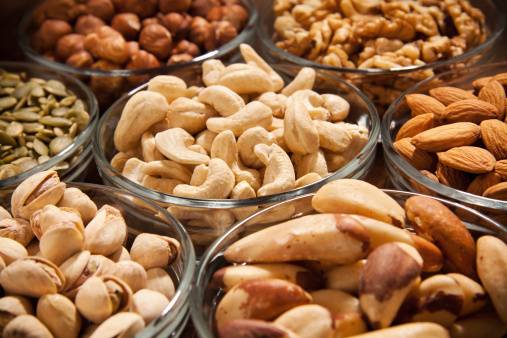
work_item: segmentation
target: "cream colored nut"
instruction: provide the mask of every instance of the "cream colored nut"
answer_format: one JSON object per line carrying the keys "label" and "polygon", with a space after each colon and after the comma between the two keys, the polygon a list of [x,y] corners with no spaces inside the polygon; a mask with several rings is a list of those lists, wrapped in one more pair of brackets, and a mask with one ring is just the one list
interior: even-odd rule
{"label": "cream colored nut", "polygon": [[300,188],[308,185],[318,181],[323,178],[318,174],[313,172],[306,174],[297,179],[294,186],[296,188]]}
{"label": "cream colored nut", "polygon": [[366,323],[363,315],[359,313],[352,313],[344,313],[338,317],[335,317],[334,323],[335,329],[334,333],[334,337],[350,337],[358,335],[364,333],[368,331],[368,327]]}
{"label": "cream colored nut", "polygon": [[301,305],[293,308],[287,311],[277,318],[274,323],[283,327],[293,332],[301,338],[328,338],[333,332],[333,319],[331,313],[325,308],[316,304],[309,304],[307,305]]}
{"label": "cream colored nut", "polygon": [[228,210],[203,210],[173,206],[168,208],[168,211],[174,215],[177,219],[186,221],[186,223],[195,226],[211,228],[218,229],[225,229],[231,226],[234,222],[235,218],[232,212]]}
{"label": "cream colored nut", "polygon": [[265,92],[272,91],[272,83],[268,75],[261,69],[255,65],[242,63],[240,64],[232,64],[226,67],[220,74],[220,76],[216,84],[224,86],[241,95],[260,94]]}
{"label": "cream colored nut", "polygon": [[170,237],[146,233],[142,233],[136,237],[130,251],[131,259],[143,266],[146,270],[157,267],[164,268],[176,260],[180,252],[180,245],[178,241]]}
{"label": "cream colored nut", "polygon": [[14,191],[11,198],[11,211],[13,217],[19,217],[25,219],[29,219],[32,214],[37,210],[42,208],[46,205],[51,204],[57,204],[63,195],[65,188],[65,183],[61,182],[56,171],[50,170],[32,175],[21,183]]}
{"label": "cream colored nut", "polygon": [[217,112],[210,106],[195,99],[191,99],[186,97],[178,97],[170,105],[167,115],[168,127],[171,128],[181,128],[191,134],[195,134],[203,131],[206,127],[206,123],[207,119],[217,115]]}
{"label": "cream colored nut", "polygon": [[300,70],[296,76],[286,87],[282,89],[281,94],[286,96],[290,96],[296,92],[300,90],[307,90],[305,89],[311,90],[313,87],[315,82],[316,74],[314,69],[305,67]]}
{"label": "cream colored nut", "polygon": [[247,64],[253,64],[263,71],[267,74],[269,78],[271,83],[271,87],[269,91],[277,92],[281,90],[284,86],[284,82],[280,75],[275,72],[264,59],[261,58],[250,45],[246,44],[240,44],[240,52],[243,58]]}
{"label": "cream colored nut", "polygon": [[122,171],[122,175],[126,178],[140,185],[145,175],[144,170],[143,171],[145,164],[146,166],[146,162],[142,161],[135,157],[131,157],[133,158],[130,158],[126,161]]}
{"label": "cream colored nut", "polygon": [[75,304],[80,314],[88,320],[96,324],[100,324],[114,314],[118,312],[127,311],[131,308],[132,296],[132,292],[126,283],[119,279],[113,276],[104,276],[102,277],[92,277],[87,279],[80,287],[76,295]]}
{"label": "cream colored nut", "polygon": [[62,197],[58,204],[59,208],[60,207],[72,208],[78,211],[81,217],[84,224],[86,224],[96,215],[97,211],[97,207],[95,203],[87,195],[77,188],[69,187],[71,188],[66,188]]}
{"label": "cream colored nut", "polygon": [[143,319],[146,324],[148,324],[158,317],[161,316],[164,310],[169,304],[169,300],[162,294],[156,291],[151,290],[147,289],[141,289],[133,294],[133,307],[134,311],[138,313]]}
{"label": "cream colored nut", "polygon": [[19,218],[7,218],[3,219],[0,219],[0,237],[4,237],[9,238],[15,240],[24,246],[27,246],[34,236],[29,222],[23,219]]}
{"label": "cream colored nut", "polygon": [[326,159],[328,164],[328,168],[331,172],[339,169],[356,157],[367,143],[368,141],[368,129],[364,127],[342,122],[338,122],[337,124],[343,124],[352,136],[352,141],[348,148],[344,152],[340,153],[326,152]]}
{"label": "cream colored nut", "polygon": [[307,108],[304,103],[310,99],[313,96],[318,94],[308,90],[299,91],[294,94],[287,100],[286,109],[284,120],[284,137],[286,145],[292,152],[301,154],[314,153],[318,151],[319,147],[319,137],[317,128],[313,125],[309,110]]}
{"label": "cream colored nut", "polygon": [[214,59],[206,60],[202,65],[202,79],[205,85],[208,86],[216,85],[218,82],[222,73],[225,69],[224,64],[220,60]]}
{"label": "cream colored nut", "polygon": [[372,249],[384,244],[391,242],[401,242],[416,247],[410,233],[404,229],[399,228],[392,225],[372,218],[356,215],[351,215],[354,219],[358,221],[362,226],[366,228],[370,237],[371,242],[370,243]]}
{"label": "cream colored nut", "polygon": [[175,76],[167,75],[159,75],[152,78],[148,83],[148,91],[159,93],[165,97],[167,103],[172,103],[176,99],[183,96],[186,96],[187,92],[187,86],[185,82],[180,78]]}
{"label": "cream colored nut", "polygon": [[251,319],[236,319],[228,322],[217,329],[219,337],[224,338],[238,338],[238,332],[241,332],[241,335],[245,337],[256,337],[261,336],[274,337],[295,338],[299,338],[296,334],[286,329],[267,321]]}
{"label": "cream colored nut", "polygon": [[1,272],[6,266],[6,264],[3,258],[0,256],[0,274]]}
{"label": "cream colored nut", "polygon": [[186,166],[185,166],[176,162],[168,160],[164,160],[160,161],[153,161],[145,164],[142,168],[142,172],[146,175],[164,178],[172,179],[176,179],[185,183],[189,183],[192,173]]}
{"label": "cream colored nut", "polygon": [[145,326],[144,321],[142,317],[136,313],[130,312],[122,312],[116,314],[105,321],[97,327],[89,337],[90,338],[100,338],[133,337],[139,332],[143,330]]}
{"label": "cream colored nut", "polygon": [[192,144],[187,148],[193,151],[197,152],[204,155],[208,155],[208,153],[201,145],[197,144]]}
{"label": "cream colored nut", "polygon": [[122,261],[130,261],[130,255],[127,249],[123,246],[122,247],[122,248],[116,251],[116,252],[109,256],[107,258],[116,263]]}
{"label": "cream colored nut", "polygon": [[261,102],[255,101],[249,103],[242,109],[236,113],[227,117],[213,117],[208,119],[206,123],[208,129],[214,132],[219,133],[223,131],[231,130],[237,138],[246,130],[253,127],[258,126],[266,128],[271,125],[272,119],[272,113],[270,108]]}
{"label": "cream colored nut", "polygon": [[125,152],[127,153],[122,152],[118,152],[112,158],[110,163],[113,168],[120,172],[122,172],[124,167],[127,160],[135,156],[130,152]]}
{"label": "cream colored nut", "polygon": [[443,327],[437,324],[433,323],[411,323],[398,325],[392,327],[374,331],[354,336],[354,338],[422,338],[426,337],[439,338],[449,338],[449,334],[447,330]]}
{"label": "cream colored nut", "polygon": [[189,184],[193,186],[198,186],[204,183],[207,177],[209,172],[209,168],[206,165],[202,164],[195,167],[191,177],[190,182]]}
{"label": "cream colored nut", "polygon": [[343,124],[336,124],[326,121],[314,120],[313,123],[318,131],[320,146],[331,151],[341,153],[345,151],[349,147],[352,142],[352,135],[348,131]]}
{"label": "cream colored nut", "polygon": [[149,162],[153,161],[162,160],[164,159],[164,157],[156,148],[154,135],[149,131],[143,133],[141,139],[141,143],[142,157],[145,162]]}
{"label": "cream colored nut", "polygon": [[173,128],[165,131],[157,133],[155,137],[156,145],[157,149],[165,156],[171,160],[181,164],[188,164],[192,165],[207,164],[210,160],[209,156],[201,154],[197,152],[188,149],[188,147],[194,143],[194,138],[182,128]]}
{"label": "cream colored nut", "polygon": [[236,285],[224,295],[217,307],[215,317],[218,328],[230,321],[237,319],[271,319],[290,309],[299,305],[307,304],[311,302],[311,296],[300,287],[285,280],[271,279],[259,279],[246,281]]}
{"label": "cream colored nut", "polygon": [[51,228],[44,233],[40,239],[39,246],[41,256],[49,260],[58,266],[76,253],[84,249],[85,243],[82,229],[74,223],[60,223],[59,225]]}
{"label": "cream colored nut", "polygon": [[[243,238],[231,245],[224,253],[225,258],[231,262],[264,263],[284,262],[302,260],[308,260],[332,262],[338,264],[350,264],[364,257],[368,251],[369,239],[367,232],[359,223],[347,215],[321,214],[305,216],[278,224],[264,229]],[[316,224],[320,226],[311,226]]]}
{"label": "cream colored nut", "polygon": [[127,237],[127,226],[121,213],[118,209],[106,204],[101,207],[94,218],[89,223],[85,229],[85,247],[93,254],[99,254],[107,256],[112,254],[121,248]]}
{"label": "cream colored nut", "polygon": [[60,208],[53,205],[47,205],[32,214],[30,221],[31,227],[34,234],[39,239],[48,231],[53,228],[59,227],[62,224],[67,224],[65,223],[74,224],[82,233],[84,230],[84,226],[80,215],[78,211],[74,209],[62,207]]}
{"label": "cream colored nut", "polygon": [[[255,198],[256,194],[255,190],[248,182],[244,181],[240,181],[240,182],[236,184],[231,193],[231,199],[244,199]],[[243,219],[249,216],[258,210],[258,206],[252,206],[248,207],[235,208],[231,210],[231,211],[238,220]]]}
{"label": "cream colored nut", "polygon": [[330,113],[331,117],[330,118],[331,122],[338,122],[342,121],[346,119],[350,111],[350,105],[348,101],[341,97],[337,95],[333,94],[322,94],[321,96],[324,100],[323,107],[327,109]]}
{"label": "cream colored nut", "polygon": [[200,145],[201,146],[209,153],[210,153],[212,144],[215,137],[216,137],[217,133],[211,131],[206,129],[199,133],[195,138],[195,143]]}
{"label": "cream colored nut", "polygon": [[144,187],[166,194],[172,194],[175,187],[180,184],[183,184],[184,182],[174,179],[160,178],[149,176],[145,176],[141,183]]}
{"label": "cream colored nut", "polygon": [[235,180],[234,175],[230,168],[223,160],[216,158],[209,160],[209,172],[205,180],[201,185],[197,186],[186,185],[182,184],[175,187],[173,194],[177,196],[193,198],[215,198],[220,199],[228,197],[233,188]]}
{"label": "cream colored nut", "polygon": [[296,177],[299,178],[307,174],[312,173],[317,173],[320,177],[324,177],[328,175],[328,172],[326,160],[323,151],[319,150],[318,152],[304,155],[295,153],[293,156],[293,160],[296,171]]}
{"label": "cream colored nut", "polygon": [[345,292],[339,290],[329,289],[321,289],[311,293],[313,303],[317,304],[325,308],[330,311],[333,317],[339,317],[347,314],[354,313],[361,314],[360,304],[357,298]]}
{"label": "cream colored nut", "polygon": [[38,301],[36,311],[37,317],[51,332],[55,338],[78,338],[81,327],[81,318],[73,302],[63,295],[57,294],[43,295]]}
{"label": "cream colored nut", "polygon": [[335,289],[350,293],[357,293],[359,287],[360,277],[364,267],[366,260],[361,260],[354,263],[345,265],[338,266],[326,272],[325,276],[326,282],[326,287],[331,289]]}
{"label": "cream colored nut", "polygon": [[0,284],[6,293],[32,297],[40,297],[46,294],[51,294],[56,293],[62,290],[65,282],[64,276],[56,265],[45,259],[36,257],[28,257],[17,260],[3,269],[0,275]]}
{"label": "cream colored nut", "polygon": [[206,88],[201,91],[198,96],[199,101],[208,104],[214,108],[221,116],[226,117],[234,114],[240,110],[244,108],[245,104],[243,98],[230,89],[224,86],[214,85]]}
{"label": "cream colored nut", "polygon": [[49,330],[35,317],[31,315],[27,314],[22,314],[9,322],[4,329],[2,337],[7,338],[27,337],[46,338],[53,338],[53,336]]}
{"label": "cream colored nut", "polygon": [[341,179],[329,183],[318,190],[316,194],[312,199],[312,205],[318,212],[348,213],[361,215],[379,220],[399,227],[403,227],[405,220],[405,211],[397,202],[381,190],[366,182],[352,179]]}
{"label": "cream colored nut", "polygon": [[1,298],[0,299],[0,334],[2,333],[6,325],[11,321],[18,316],[26,314],[33,314],[33,310],[31,302],[26,298],[18,296],[6,296]]}
{"label": "cream colored nut", "polygon": [[284,132],[284,128],[280,128],[271,132],[271,134],[274,138],[274,143],[275,143],[285,151],[287,152],[291,152],[290,151],[285,141]]}
{"label": "cream colored nut", "polygon": [[3,219],[8,219],[12,218],[11,214],[4,208],[1,205],[0,208],[0,221],[5,220]]}
{"label": "cream colored nut", "polygon": [[463,292],[463,304],[459,313],[459,317],[466,316],[479,311],[479,310],[485,306],[487,297],[484,288],[479,283],[468,277],[464,275],[456,273],[450,273],[446,275],[454,279],[454,280],[460,287]]}
{"label": "cream colored nut", "polygon": [[501,321],[496,314],[492,312],[481,313],[461,319],[455,322],[450,329],[451,338],[472,338],[479,337],[502,338],[507,332],[507,324]]}
{"label": "cream colored nut", "polygon": [[164,269],[158,268],[147,269],[147,280],[146,289],[156,291],[164,295],[169,300],[173,298],[175,291],[174,283],[168,273]]}
{"label": "cream colored nut", "polygon": [[369,321],[374,328],[386,328],[391,324],[405,298],[419,278],[423,263],[422,258],[414,248],[404,243],[394,242],[382,245],[377,248],[369,255],[360,278],[359,297],[362,310],[366,315]]}
{"label": "cream colored nut", "polygon": [[16,241],[12,239],[4,237],[0,237],[0,257],[6,265],[8,265],[17,260],[25,257],[28,255],[27,251],[23,245]]}
{"label": "cream colored nut", "polygon": [[[298,95],[300,98],[300,103],[307,109],[312,120],[321,120],[326,121],[330,119],[331,115],[327,109],[323,107],[324,101],[322,97],[317,93],[311,90],[307,89],[305,90],[301,90]],[[305,93],[302,95],[300,94]]]}
{"label": "cream colored nut", "polygon": [[257,192],[257,196],[264,196],[279,193],[293,189],[295,182],[295,176],[294,169],[290,160],[290,159],[283,149],[275,144],[269,146],[264,144],[259,144],[254,147],[254,152],[264,164],[266,168],[264,175],[262,187]]}
{"label": "cream colored nut", "polygon": [[146,287],[147,283],[147,274],[143,266],[138,263],[134,261],[129,260],[125,260],[116,263],[113,275],[119,278],[125,282],[130,288],[133,292],[137,292],[137,291]]}
{"label": "cream colored nut", "polygon": [[283,118],[285,113],[285,109],[287,98],[287,96],[273,92],[267,92],[260,95],[256,100],[270,107],[274,116],[279,118]]}
{"label": "cream colored nut", "polygon": [[260,144],[272,145],[275,141],[274,136],[265,129],[261,127],[253,127],[244,131],[239,137],[237,141],[237,145],[239,156],[242,162],[247,166],[253,168],[260,168],[264,165],[259,159],[255,153],[254,150],[255,145]]}
{"label": "cream colored nut", "polygon": [[151,126],[164,119],[169,109],[169,105],[165,97],[159,93],[151,91],[140,91],[132,96],[128,101],[124,107],[121,116],[114,133],[114,143],[117,150],[125,152],[139,145],[142,136]]}
{"label": "cream colored nut", "polygon": [[273,117],[272,123],[270,127],[269,126],[268,131],[273,131],[277,129],[284,128],[284,120],[281,118],[279,118]]}

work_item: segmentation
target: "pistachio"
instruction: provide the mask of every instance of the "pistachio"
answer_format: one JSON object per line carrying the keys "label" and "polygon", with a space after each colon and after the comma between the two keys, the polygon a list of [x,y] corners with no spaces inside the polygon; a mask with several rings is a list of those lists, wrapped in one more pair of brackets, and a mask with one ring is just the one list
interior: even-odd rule
{"label": "pistachio", "polygon": [[0,237],[4,237],[9,238],[15,240],[24,246],[27,246],[34,236],[30,226],[30,223],[25,220],[18,218],[7,218],[0,221]]}
{"label": "pistachio", "polygon": [[22,315],[18,316],[7,324],[4,330],[3,335],[4,338],[16,338],[20,337],[41,338],[53,338],[53,336],[47,328],[35,317],[27,314]]}
{"label": "pistachio", "polygon": [[143,318],[145,323],[148,324],[155,319],[160,316],[163,311],[167,306],[169,304],[169,300],[162,294],[156,291],[151,290],[147,289],[139,289],[133,296],[133,307],[134,311],[138,313]]}
{"label": "pistachio", "polygon": [[65,207],[72,208],[78,211],[81,217],[84,224],[86,224],[92,220],[95,216],[97,212],[97,207],[93,201],[84,193],[80,190],[76,188],[70,187],[72,188],[66,188],[61,199],[58,204],[59,207]]}
{"label": "pistachio", "polygon": [[12,320],[18,316],[25,314],[32,314],[33,312],[32,305],[28,299],[20,296],[7,296],[0,299],[0,335],[1,335],[6,325]]}
{"label": "pistachio", "polygon": [[51,332],[56,338],[77,338],[81,327],[81,318],[74,304],[66,297],[59,294],[51,294],[49,295],[45,295],[38,300],[36,311],[37,317]]}
{"label": "pistachio", "polygon": [[132,245],[130,253],[132,259],[142,265],[146,270],[157,267],[164,268],[170,264],[178,257],[180,249],[180,245],[178,241],[170,237],[153,234],[143,233],[136,237]]}
{"label": "pistachio", "polygon": [[129,261],[131,260],[130,255],[128,251],[125,247],[122,246],[121,249],[120,249],[108,257],[110,259],[115,262],[125,261]]}
{"label": "pistachio", "polygon": [[58,265],[62,263],[67,259],[76,253],[82,251],[84,247],[84,237],[82,231],[76,223],[68,222],[63,222],[45,232],[40,239],[40,249],[42,256]]}
{"label": "pistachio", "polygon": [[39,241],[46,232],[53,228],[58,227],[62,224],[74,225],[81,233],[85,230],[80,215],[78,211],[70,208],[64,208],[66,207],[59,208],[53,205],[47,205],[32,214],[30,218],[30,223],[32,230]]}
{"label": "pistachio", "polygon": [[105,338],[134,337],[137,333],[143,329],[145,325],[143,318],[139,315],[135,313],[129,312],[122,312],[115,315],[111,317],[98,326],[96,330],[91,334],[90,338]]}
{"label": "pistachio", "polygon": [[121,248],[127,236],[127,227],[124,219],[119,210],[109,205],[103,205],[97,212],[94,218],[90,221],[85,229],[85,246],[90,252],[107,256],[112,254]]}
{"label": "pistachio", "polygon": [[146,271],[147,273],[147,281],[146,288],[155,291],[159,292],[169,299],[173,298],[175,291],[175,287],[173,282],[171,278],[167,272],[163,269],[159,268],[153,268]]}
{"label": "pistachio", "polygon": [[135,292],[147,286],[147,274],[145,269],[138,262],[132,261],[126,260],[128,261],[121,261],[116,264],[113,274],[128,284],[132,291]]}
{"label": "pistachio", "polygon": [[27,256],[27,251],[23,245],[16,241],[12,239],[4,237],[0,237],[0,257],[2,258],[6,265],[8,265],[17,260],[23,258]]}

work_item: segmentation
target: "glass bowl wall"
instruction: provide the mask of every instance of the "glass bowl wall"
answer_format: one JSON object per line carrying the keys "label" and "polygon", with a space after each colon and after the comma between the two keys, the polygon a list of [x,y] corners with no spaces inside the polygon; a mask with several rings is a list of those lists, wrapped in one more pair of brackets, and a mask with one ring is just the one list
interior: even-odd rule
{"label": "glass bowl wall", "polygon": [[[356,123],[369,129],[369,140],[359,154],[350,162],[330,175],[316,182],[299,189],[263,197],[240,200],[189,199],[161,193],[143,187],[124,177],[110,165],[110,161],[116,152],[113,141],[114,132],[124,106],[130,97],[138,91],[146,89],[145,85],[130,92],[115,103],[110,108],[100,120],[94,143],[94,155],[100,173],[105,183],[121,188],[154,201],[166,207],[172,206],[183,207],[187,210],[198,212],[205,218],[217,220],[206,222],[208,226],[180,218],[189,232],[195,244],[205,246],[222,234],[225,230],[237,220],[233,214],[242,208],[249,207],[254,209],[267,206],[296,196],[305,194],[313,191],[329,181],[344,177],[359,178],[364,177],[374,162],[375,151],[379,134],[379,119],[374,106],[357,88],[336,77],[330,72],[318,70],[316,84],[314,88],[317,92],[335,93],[340,95],[350,102],[351,108],[350,113],[346,121]],[[200,85],[201,67],[196,65],[175,71],[171,73],[184,79],[188,85]],[[286,83],[292,78],[291,74],[297,73],[301,67],[291,65],[275,65],[275,69],[283,76]]]}

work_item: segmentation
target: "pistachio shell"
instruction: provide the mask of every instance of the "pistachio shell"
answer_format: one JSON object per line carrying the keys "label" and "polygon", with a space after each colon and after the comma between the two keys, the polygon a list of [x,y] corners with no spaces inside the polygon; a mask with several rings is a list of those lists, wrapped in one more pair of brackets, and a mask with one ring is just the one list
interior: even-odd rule
{"label": "pistachio shell", "polygon": [[111,317],[102,323],[92,334],[89,338],[130,338],[134,337],[137,333],[143,329],[145,325],[142,317],[136,313],[128,312],[123,312],[115,315]]}
{"label": "pistachio shell", "polygon": [[90,221],[85,229],[85,246],[90,252],[107,256],[113,254],[121,248],[126,239],[127,233],[127,226],[120,211],[112,206],[104,205],[98,211],[94,218]]}
{"label": "pistachio shell", "polygon": [[62,197],[57,206],[63,207],[67,207],[75,209],[79,212],[84,223],[86,224],[94,218],[97,212],[97,207],[93,201],[84,193],[80,190],[76,188],[70,187],[71,188],[66,188]]}
{"label": "pistachio shell", "polygon": [[32,306],[29,300],[23,297],[17,296],[7,296],[0,299],[0,335],[1,335],[6,325],[17,316],[25,314],[32,314],[33,312]]}
{"label": "pistachio shell", "polygon": [[49,328],[49,329],[56,338],[77,338],[81,327],[81,319],[74,304],[65,296],[58,294],[52,294],[50,295],[46,295],[40,298],[38,302],[36,311],[38,319]]}
{"label": "pistachio shell", "polygon": [[132,245],[130,253],[132,260],[133,260],[139,263],[147,270],[156,267],[165,268],[177,258],[180,250],[180,245],[178,241],[170,237],[153,234],[144,233],[137,236]]}
{"label": "pistachio shell", "polygon": [[83,233],[78,230],[74,224],[70,223],[65,223],[58,227],[55,227],[45,232],[40,241],[40,250],[43,257],[51,261],[57,265],[59,265],[67,259],[84,248],[84,240]]}
{"label": "pistachio shell", "polygon": [[1,272],[6,266],[6,264],[1,256],[0,257],[0,274]]}
{"label": "pistachio shell", "polygon": [[128,284],[132,291],[136,292],[141,289],[146,287],[147,283],[147,274],[144,268],[138,263],[134,261],[121,261],[117,263],[113,274]]}
{"label": "pistachio shell", "polygon": [[5,328],[3,334],[3,338],[21,338],[19,337],[28,338],[53,338],[53,337],[49,330],[35,317],[31,315],[24,314],[17,317],[11,321],[9,323]]}
{"label": "pistachio shell", "polygon": [[121,249],[120,249],[108,257],[110,259],[115,262],[126,261],[127,261],[131,260],[130,255],[128,251],[125,247],[122,246]]}
{"label": "pistachio shell", "polygon": [[33,239],[26,247],[26,249],[28,253],[28,256],[40,256],[40,253],[39,242],[37,239]]}
{"label": "pistachio shell", "polygon": [[60,208],[53,205],[46,205],[45,207],[33,213],[30,219],[31,228],[37,238],[40,240],[43,234],[52,228],[57,227],[64,223],[69,223],[74,224],[79,231],[84,232],[84,226],[80,215],[77,210],[69,208]]}
{"label": "pistachio shell", "polygon": [[0,221],[5,219],[9,219],[12,218],[12,217],[8,211],[4,208],[1,205],[0,208]]}
{"label": "pistachio shell", "polygon": [[30,223],[23,219],[19,218],[5,218],[4,220],[0,219],[0,237],[6,237],[15,240],[24,246],[27,246],[32,239],[34,235],[30,227]]}
{"label": "pistachio shell", "polygon": [[171,278],[168,273],[164,270],[160,268],[153,268],[148,270],[147,271],[147,284],[146,288],[155,291],[159,292],[166,296],[169,300],[174,296],[175,291],[175,287],[173,282]]}
{"label": "pistachio shell", "polygon": [[8,265],[14,261],[26,257],[28,254],[24,246],[18,242],[10,238],[0,237],[0,258],[2,258],[5,264]]}
{"label": "pistachio shell", "polygon": [[152,290],[146,289],[139,289],[133,296],[133,307],[134,311],[140,314],[146,324],[148,324],[155,319],[160,316],[169,303],[169,300],[162,294],[158,292]]}

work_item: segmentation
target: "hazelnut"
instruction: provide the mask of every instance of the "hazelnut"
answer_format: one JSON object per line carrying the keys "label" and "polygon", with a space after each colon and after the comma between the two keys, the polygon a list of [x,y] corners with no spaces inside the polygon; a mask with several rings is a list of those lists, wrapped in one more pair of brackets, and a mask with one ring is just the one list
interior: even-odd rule
{"label": "hazelnut", "polygon": [[159,0],[159,10],[163,13],[165,14],[171,12],[185,12],[189,10],[192,0]]}
{"label": "hazelnut", "polygon": [[248,19],[248,13],[244,7],[240,5],[234,5],[217,7],[211,9],[207,16],[207,20],[212,22],[215,21],[227,21],[231,23],[239,32],[246,23]]}
{"label": "hazelnut", "polygon": [[79,4],[76,4],[74,0],[61,0],[57,1],[44,1],[38,8],[36,14],[37,16],[41,16],[45,19],[56,19],[60,20],[69,21],[73,19],[79,15],[84,13],[84,11],[79,12],[77,9],[84,10],[84,6],[80,6]]}
{"label": "hazelnut", "polygon": [[43,57],[51,61],[56,61],[56,56],[53,51],[48,51],[43,54]]}
{"label": "hazelnut", "polygon": [[141,23],[137,15],[132,13],[122,13],[114,16],[111,23],[112,28],[122,34],[124,38],[128,40],[135,39],[141,28]]}
{"label": "hazelnut", "polygon": [[163,59],[169,56],[172,46],[172,38],[170,32],[163,26],[159,24],[153,24],[143,28],[140,34],[139,43],[142,48],[158,57],[158,58]]}
{"label": "hazelnut", "polygon": [[73,54],[67,58],[66,63],[71,66],[78,68],[89,68],[93,63],[93,58],[89,52],[83,50]]}
{"label": "hazelnut", "polygon": [[174,12],[164,15],[159,14],[159,19],[162,25],[166,27],[171,33],[173,37],[178,38],[183,37],[187,35],[192,21],[192,17],[185,13],[179,13]]}
{"label": "hazelnut", "polygon": [[140,18],[144,18],[152,16],[156,14],[158,7],[158,0],[113,0],[115,6],[118,12],[129,12],[137,14]]}
{"label": "hazelnut", "polygon": [[191,41],[199,46],[204,46],[205,49],[209,51],[214,49],[215,44],[214,29],[212,25],[205,19],[201,17],[197,16],[192,19],[190,30],[189,38]]}
{"label": "hazelnut", "polygon": [[49,50],[54,48],[58,40],[63,36],[72,33],[72,27],[66,22],[62,20],[56,20],[50,19],[44,21],[37,32],[34,34],[33,41],[34,48],[40,51],[44,51]]}
{"label": "hazelnut", "polygon": [[182,54],[175,54],[170,57],[167,63],[169,65],[176,64],[185,63],[189,62],[193,60],[193,56],[189,54],[184,53]]}
{"label": "hazelnut", "polygon": [[105,26],[105,22],[101,19],[93,15],[83,15],[79,17],[78,16],[74,29],[75,27],[75,32],[79,34],[85,35],[85,36],[96,31],[99,27]]}
{"label": "hazelnut", "polygon": [[158,18],[156,17],[151,17],[153,18],[149,18],[143,19],[141,23],[142,27],[143,28],[153,24],[160,24],[160,22]]}
{"label": "hazelnut", "polygon": [[122,35],[110,27],[108,26],[103,26],[93,33],[86,36],[84,44],[85,49],[95,56],[95,57],[107,60],[115,64],[123,64],[129,59],[129,54],[126,43]]}
{"label": "hazelnut", "polygon": [[56,54],[60,59],[65,60],[75,53],[79,52],[84,50],[84,44],[85,36],[78,34],[72,33],[64,36],[59,39],[56,46]]}
{"label": "hazelnut", "polygon": [[226,21],[219,21],[217,22],[213,22],[212,25],[214,29],[215,35],[215,39],[217,43],[217,47],[221,46],[235,38],[238,34],[236,29],[230,22]]}
{"label": "hazelnut", "polygon": [[172,54],[188,54],[194,57],[200,55],[200,51],[198,46],[195,44],[186,40],[182,40],[172,49]]}
{"label": "hazelnut", "polygon": [[[156,68],[161,66],[157,58],[152,54],[143,50],[140,50],[132,56],[131,61],[127,65],[127,69],[143,69]],[[133,85],[139,84],[149,79],[149,75],[138,75],[134,76],[130,76],[128,79],[128,82]]]}
{"label": "hazelnut", "polygon": [[197,16],[206,17],[208,13],[213,7],[217,7],[221,6],[221,4],[219,0],[193,0],[190,9],[190,13],[195,16]]}
{"label": "hazelnut", "polygon": [[115,13],[114,6],[111,0],[88,0],[86,3],[87,13],[98,17],[107,22],[109,22]]}
{"label": "hazelnut", "polygon": [[139,43],[136,41],[130,41],[126,43],[127,47],[128,53],[130,55],[131,59],[133,55],[137,53],[140,49],[139,47]]}

